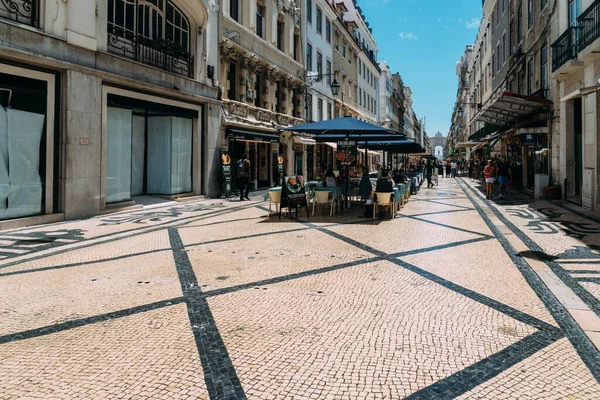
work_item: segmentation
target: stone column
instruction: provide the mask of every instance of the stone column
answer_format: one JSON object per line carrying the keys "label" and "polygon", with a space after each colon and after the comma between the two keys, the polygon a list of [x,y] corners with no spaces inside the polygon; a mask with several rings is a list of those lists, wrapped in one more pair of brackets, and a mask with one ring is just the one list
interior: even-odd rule
{"label": "stone column", "polygon": [[107,162],[102,156],[102,78],[70,70],[64,75],[61,113],[63,121],[63,133],[61,143],[62,164],[60,180],[60,186],[62,190],[61,207],[67,220],[87,217],[99,214],[101,206],[101,164]]}

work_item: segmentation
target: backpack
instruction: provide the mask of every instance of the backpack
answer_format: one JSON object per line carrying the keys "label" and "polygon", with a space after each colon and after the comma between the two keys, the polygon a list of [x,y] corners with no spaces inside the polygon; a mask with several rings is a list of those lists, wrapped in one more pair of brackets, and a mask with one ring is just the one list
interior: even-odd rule
{"label": "backpack", "polygon": [[241,159],[238,161],[237,170],[237,176],[240,178],[245,178],[248,176],[247,167],[247,160],[245,159]]}

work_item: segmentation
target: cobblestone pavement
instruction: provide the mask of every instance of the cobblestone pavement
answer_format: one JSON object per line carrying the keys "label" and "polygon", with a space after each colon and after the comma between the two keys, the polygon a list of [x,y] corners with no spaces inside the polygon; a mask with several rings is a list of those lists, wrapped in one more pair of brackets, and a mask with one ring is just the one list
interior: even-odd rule
{"label": "cobblestone pavement", "polygon": [[[88,219],[0,233],[0,399],[481,399],[600,399],[600,354],[594,344],[595,319],[577,316],[570,305],[579,301],[596,318],[600,293],[600,223],[594,216],[563,204],[531,201],[514,194],[504,202],[484,202],[474,181],[442,179],[434,189],[424,188],[405,205],[396,219],[373,221],[356,217],[356,208],[349,213],[291,221],[267,216],[267,206],[257,198],[251,202],[205,201],[166,204]],[[556,276],[556,283],[549,283],[541,264]],[[567,302],[558,288],[573,296]]]}

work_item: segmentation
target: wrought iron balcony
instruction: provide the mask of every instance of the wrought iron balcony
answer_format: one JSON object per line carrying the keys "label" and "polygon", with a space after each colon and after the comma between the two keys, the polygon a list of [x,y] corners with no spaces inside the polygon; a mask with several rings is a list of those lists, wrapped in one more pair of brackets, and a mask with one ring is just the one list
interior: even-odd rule
{"label": "wrought iron balcony", "polygon": [[575,24],[567,29],[552,45],[552,59],[553,71],[557,69],[568,61],[577,57],[577,54],[591,44],[600,37],[600,0],[596,0],[578,17]]}
{"label": "wrought iron balcony", "polygon": [[39,29],[39,17],[40,7],[39,0],[0,0],[0,18],[8,19],[12,21],[29,25]]}
{"label": "wrought iron balcony", "polygon": [[152,40],[115,27],[110,27],[108,34],[108,50],[112,53],[173,73],[186,76],[190,78],[194,78],[194,57],[188,52],[180,46],[169,41],[158,39]]}
{"label": "wrought iron balcony", "polygon": [[577,43],[578,33],[579,29],[576,27],[569,27],[552,45],[552,70],[554,71],[570,60],[576,58],[579,51]]}

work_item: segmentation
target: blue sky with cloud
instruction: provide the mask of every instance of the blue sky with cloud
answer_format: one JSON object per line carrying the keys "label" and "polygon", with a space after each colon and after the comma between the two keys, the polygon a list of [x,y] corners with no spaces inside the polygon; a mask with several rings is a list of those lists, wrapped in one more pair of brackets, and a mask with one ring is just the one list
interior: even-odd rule
{"label": "blue sky with cloud", "polygon": [[427,132],[432,137],[439,129],[445,136],[450,126],[450,121],[457,90],[456,63],[465,50],[465,46],[474,43],[481,17],[481,0],[358,0],[357,5],[361,7],[366,18],[373,30],[373,34],[378,44],[379,54],[379,61],[387,61],[393,73],[400,72],[406,85],[410,86],[413,93],[414,109],[420,119],[427,115]]}

